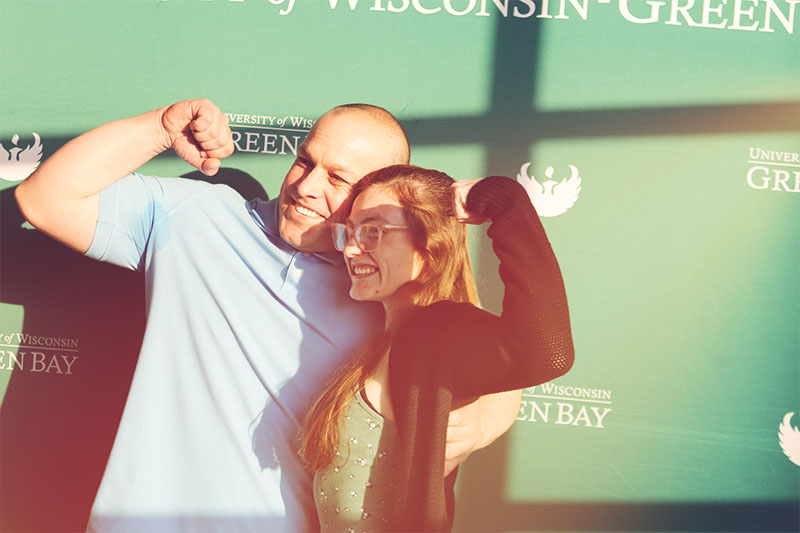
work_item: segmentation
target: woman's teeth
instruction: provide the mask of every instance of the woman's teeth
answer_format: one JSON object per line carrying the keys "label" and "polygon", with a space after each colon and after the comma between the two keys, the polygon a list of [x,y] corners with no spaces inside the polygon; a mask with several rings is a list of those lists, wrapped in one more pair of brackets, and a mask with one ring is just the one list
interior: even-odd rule
{"label": "woman's teeth", "polygon": [[353,273],[356,275],[364,275],[371,274],[377,271],[376,267],[365,265],[358,265],[353,267]]}

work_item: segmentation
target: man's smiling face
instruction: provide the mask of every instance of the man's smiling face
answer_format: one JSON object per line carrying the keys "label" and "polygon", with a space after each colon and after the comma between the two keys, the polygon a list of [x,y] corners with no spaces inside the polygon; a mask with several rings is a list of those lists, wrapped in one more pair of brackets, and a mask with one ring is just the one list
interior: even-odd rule
{"label": "man's smiling face", "polygon": [[298,149],[297,157],[285,178],[280,193],[280,216],[279,227],[281,237],[296,249],[308,252],[334,252],[330,230],[330,223],[342,222],[347,218],[352,202],[351,187],[368,172],[397,162],[397,139],[391,130],[364,111],[356,109],[335,109],[319,119]]}

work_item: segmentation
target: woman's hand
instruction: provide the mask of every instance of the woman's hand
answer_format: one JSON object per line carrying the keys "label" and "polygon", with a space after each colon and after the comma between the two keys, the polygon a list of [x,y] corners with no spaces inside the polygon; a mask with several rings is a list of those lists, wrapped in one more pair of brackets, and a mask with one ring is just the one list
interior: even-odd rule
{"label": "woman's hand", "polygon": [[470,224],[480,224],[491,221],[488,218],[477,216],[466,210],[466,202],[470,189],[481,179],[471,179],[469,180],[461,180],[455,181],[451,187],[452,193],[452,213],[459,222]]}

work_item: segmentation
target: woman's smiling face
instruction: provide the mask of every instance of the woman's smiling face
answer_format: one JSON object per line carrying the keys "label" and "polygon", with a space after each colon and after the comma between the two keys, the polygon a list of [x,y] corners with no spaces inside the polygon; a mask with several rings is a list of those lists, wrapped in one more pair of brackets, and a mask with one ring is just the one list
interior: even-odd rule
{"label": "woman's smiling face", "polygon": [[365,252],[357,245],[354,233],[357,228],[364,224],[398,226],[407,226],[405,211],[389,188],[381,186],[373,186],[364,191],[355,199],[347,223],[351,235],[343,251],[351,281],[350,295],[354,300],[383,302],[385,306],[390,303],[398,288],[417,277],[422,267],[422,258],[413,246],[409,229],[398,229],[382,228],[378,246],[373,251]]}

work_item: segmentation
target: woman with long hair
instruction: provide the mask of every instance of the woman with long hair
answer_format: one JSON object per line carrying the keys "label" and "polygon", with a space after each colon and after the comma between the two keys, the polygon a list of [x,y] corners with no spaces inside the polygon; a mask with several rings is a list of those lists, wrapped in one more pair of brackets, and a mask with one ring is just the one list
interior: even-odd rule
{"label": "woman with long hair", "polygon": [[[352,284],[350,294],[356,300],[383,302],[386,313],[386,330],[372,341],[335,377],[309,413],[304,426],[300,454],[314,474],[314,495],[322,531],[449,531],[453,521],[455,472],[443,476],[448,413],[486,394],[537,385],[564,374],[573,365],[573,349],[566,296],[558,264],[537,215],[523,188],[510,178],[496,176],[458,183],[442,172],[399,164],[370,173],[354,186],[354,203],[346,224],[333,225],[334,245],[343,252]],[[479,308],[467,248],[465,222],[475,223],[491,220],[488,233],[500,263],[500,274],[505,286],[502,313],[499,317]]]}

